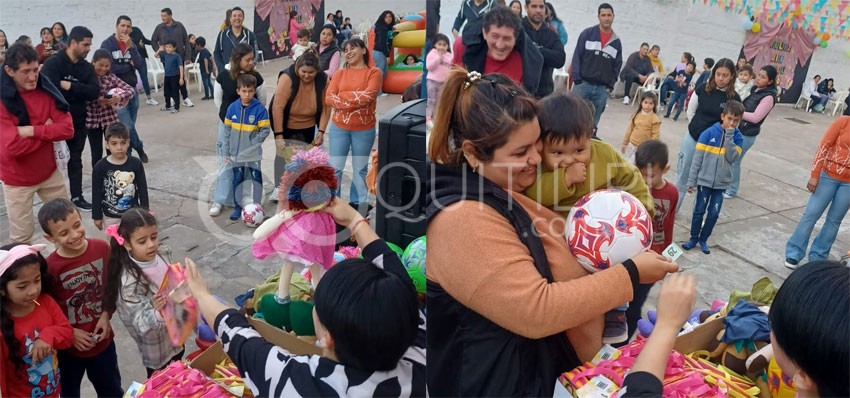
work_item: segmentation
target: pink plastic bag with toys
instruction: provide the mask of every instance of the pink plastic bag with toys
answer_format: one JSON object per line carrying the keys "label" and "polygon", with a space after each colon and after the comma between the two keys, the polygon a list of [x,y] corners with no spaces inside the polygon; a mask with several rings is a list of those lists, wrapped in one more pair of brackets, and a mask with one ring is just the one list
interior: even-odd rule
{"label": "pink plastic bag with toys", "polygon": [[192,297],[187,285],[185,271],[180,264],[169,264],[168,269],[157,294],[166,296],[167,301],[161,311],[173,346],[177,347],[182,345],[197,326],[199,310],[196,299]]}

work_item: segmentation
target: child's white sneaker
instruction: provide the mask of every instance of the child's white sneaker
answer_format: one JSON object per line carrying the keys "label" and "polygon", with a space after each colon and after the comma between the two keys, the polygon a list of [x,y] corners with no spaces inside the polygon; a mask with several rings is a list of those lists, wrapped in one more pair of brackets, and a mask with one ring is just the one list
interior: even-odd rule
{"label": "child's white sneaker", "polygon": [[214,203],[211,207],[209,211],[209,215],[213,217],[219,216],[221,213],[222,205],[218,203]]}
{"label": "child's white sneaker", "polygon": [[630,101],[630,100],[629,96],[625,96],[623,99],[623,104],[625,105],[629,105]]}
{"label": "child's white sneaker", "polygon": [[194,105],[190,98],[186,98],[183,100],[183,104],[188,107],[194,107]]}
{"label": "child's white sneaker", "polygon": [[146,101],[146,104],[151,106],[155,106],[159,104],[156,100],[152,98],[148,98]]}

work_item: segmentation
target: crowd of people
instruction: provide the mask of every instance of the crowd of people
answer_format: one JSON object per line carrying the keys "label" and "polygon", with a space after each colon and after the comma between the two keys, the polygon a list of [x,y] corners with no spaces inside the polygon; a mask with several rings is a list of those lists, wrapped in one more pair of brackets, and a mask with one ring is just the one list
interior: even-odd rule
{"label": "crowd of people", "polygon": [[[327,143],[338,181],[351,152],[355,171],[348,200],[336,199],[324,209],[342,228],[350,228],[365,258],[340,263],[324,276],[315,293],[317,319],[314,324],[324,351],[320,362],[305,359],[267,363],[268,352],[290,355],[245,332],[245,317],[205,299],[211,296],[194,265],[190,265],[190,288],[199,301],[201,310],[222,336],[230,336],[225,348],[260,396],[276,394],[274,378],[307,395],[326,394],[329,381],[316,367],[339,366],[331,388],[341,394],[353,394],[347,378],[358,381],[357,395],[425,396],[424,320],[412,282],[394,253],[369,227],[354,228],[364,221],[360,207],[370,203],[365,177],[376,134],[376,110],[397,19],[391,11],[381,13],[378,39],[372,46],[353,36],[350,20],[337,10],[320,28],[318,45],[309,43],[313,19],[301,26],[293,10],[291,24],[293,64],[280,72],[269,100],[262,75],[255,68],[259,48],[255,34],[244,25],[245,11],[234,6],[213,42],[193,34],[166,8],[161,10],[161,20],[148,39],[126,14],[116,18],[115,31],[93,50],[94,33],[82,25],[67,32],[61,22],[41,32],[42,42],[36,46],[24,39],[8,45],[0,30],[3,69],[0,146],[0,173],[9,220],[10,242],[0,250],[0,290],[2,298],[2,357],[11,365],[0,371],[0,391],[6,396],[79,396],[82,378],[87,375],[99,396],[123,396],[121,376],[110,319],[116,313],[137,345],[148,376],[185,356],[185,346],[173,347],[161,313],[166,298],[157,292],[171,259],[167,250],[161,252],[149,185],[159,177],[144,172],[149,159],[137,125],[140,92],[147,95],[147,105],[160,105],[151,96],[147,69],[151,62],[163,62],[165,111],[179,113],[182,106],[194,106],[185,87],[189,66],[197,62],[206,99],[215,100],[219,118],[216,148],[220,165],[209,215],[218,216],[225,207],[233,207],[230,219],[240,218],[248,190],[253,203],[263,202],[262,144],[271,134],[275,141],[275,182],[294,150]],[[84,193],[82,156],[87,140],[91,149],[92,187]],[[377,329],[361,335],[350,330],[373,330],[366,320],[380,318],[395,325],[391,333]],[[44,245],[31,245],[36,233],[35,219],[55,251],[47,257]],[[86,236],[86,211],[107,240]],[[341,321],[340,314],[362,313],[360,320]],[[44,203],[34,216],[35,194]],[[277,202],[281,196],[276,188],[270,199]],[[357,295],[357,304],[345,295]],[[367,298],[366,290],[379,296]]]}
{"label": "crowd of people", "polygon": [[[543,0],[514,1],[507,5],[495,0],[464,0],[452,29],[454,43],[444,34],[435,35],[427,64],[429,93],[440,93],[429,113],[433,125],[428,154],[433,165],[428,202],[429,248],[428,271],[428,366],[429,393],[442,396],[483,396],[500,394],[549,396],[557,375],[592,359],[604,342],[620,345],[633,335],[651,285],[680,270],[677,264],[660,254],[673,243],[674,219],[688,193],[695,194],[689,234],[680,242],[682,249],[711,253],[710,239],[725,200],[736,198],[741,184],[741,163],[778,100],[777,69],[768,65],[755,70],[747,59],[705,58],[701,73],[692,54],[686,51],[674,69],[666,71],[659,57],[660,47],[644,43],[623,62],[621,42],[613,28],[615,14],[612,5],[603,2],[597,9],[599,23],[580,32],[568,69],[573,85],[554,90],[552,68],[561,68],[566,63],[557,25],[547,19]],[[848,268],[828,259],[840,224],[848,210],[850,117],[844,116],[833,123],[818,148],[808,189],[812,194],[801,221],[787,244],[785,265],[795,270],[780,293],[784,302],[770,312],[779,348],[789,354],[780,363],[788,375],[799,375],[798,391],[838,395],[849,393],[841,375],[820,367],[802,365],[811,358],[832,355],[827,351],[803,354],[788,338],[813,304],[824,310],[829,304],[813,298],[800,285],[814,283],[812,275],[841,274],[835,306],[850,306]],[[653,250],[602,271],[589,274],[569,251],[563,220],[574,204],[588,192],[607,188],[624,189],[642,201],[653,218]],[[696,290],[693,277],[667,277],[659,301],[659,313],[671,316],[664,322],[669,329],[646,346],[652,351],[638,360],[623,396],[660,396],[665,363],[674,340],[692,307]],[[597,138],[598,123],[619,80],[624,84],[624,104],[637,103],[619,150]],[[672,160],[659,128],[667,117],[677,121],[684,109],[688,122],[677,157],[677,178],[673,183],[664,180]],[[837,321],[846,323],[835,333],[850,336],[845,313],[817,322],[817,335],[831,334]],[[829,364],[846,372],[850,363],[850,346],[842,342]],[[814,225],[828,207],[827,220],[810,249],[808,243]],[[634,90],[634,86],[654,84],[651,90]],[[458,230],[488,232],[457,235]],[[788,305],[794,300],[808,303],[804,306]]]}

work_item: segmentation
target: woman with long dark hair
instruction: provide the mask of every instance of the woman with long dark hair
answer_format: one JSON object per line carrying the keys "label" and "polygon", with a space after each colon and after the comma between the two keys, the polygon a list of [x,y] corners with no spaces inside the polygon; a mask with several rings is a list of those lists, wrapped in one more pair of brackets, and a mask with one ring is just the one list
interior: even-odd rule
{"label": "woman with long dark hair", "polygon": [[44,26],[40,31],[40,35],[42,42],[35,47],[38,57],[38,63],[43,64],[46,59],[60,51],[64,47],[55,40],[52,29]]}
{"label": "woman with long dark hair", "polygon": [[716,61],[708,82],[696,87],[690,99],[687,110],[687,114],[690,121],[688,125],[688,131],[683,138],[678,157],[678,165],[677,169],[678,177],[675,185],[679,192],[679,199],[677,210],[681,207],[687,187],[688,179],[697,141],[701,133],[715,123],[720,121],[721,114],[726,101],[735,100],[740,102],[740,98],[734,89],[734,84],[736,73],[735,63],[726,57]]}
{"label": "woman with long dark hair", "polygon": [[218,216],[223,206],[233,203],[232,192],[232,173],[230,168],[225,162],[226,154],[223,153],[225,134],[225,127],[224,120],[227,109],[233,102],[239,99],[236,81],[239,76],[244,73],[250,73],[258,80],[255,96],[263,104],[267,104],[263,77],[255,69],[253,48],[249,44],[239,43],[233,50],[230,57],[229,70],[219,70],[214,89],[214,102],[219,108],[219,117],[220,121],[218,129],[217,152],[219,160],[220,169],[215,189],[214,202],[209,211],[210,216]]}
{"label": "woman with long dark hair", "polygon": [[286,149],[290,144],[322,146],[330,115],[330,109],[324,105],[325,92],[329,78],[321,69],[319,57],[313,50],[309,50],[298,58],[295,64],[279,73],[276,90],[272,98],[269,114],[277,152],[274,163],[274,180],[275,188],[269,198],[270,201],[278,201],[278,187],[287,161],[286,157],[291,155]]}
{"label": "woman with long dark hair", "polygon": [[337,29],[332,25],[326,24],[321,29],[317,55],[320,62],[320,68],[327,74],[328,78],[332,78],[334,74],[340,67],[340,53],[336,38],[337,38]]}
{"label": "woman with long dark hair", "polygon": [[558,35],[563,47],[567,44],[568,40],[568,35],[563,22],[557,15],[554,8],[553,4],[549,2],[545,2],[546,10],[546,18],[552,27]]}
{"label": "woman with long dark hair", "polygon": [[[390,10],[384,10],[375,23],[374,28],[374,42],[372,56],[376,67],[380,69],[382,73],[382,82],[386,77],[388,64],[392,62],[390,58],[393,40],[394,28],[396,21],[395,15]],[[379,95],[384,96],[382,89],[379,89]]]}
{"label": "woman with long dark hair", "polygon": [[69,42],[68,34],[64,24],[60,22],[57,22],[52,25],[51,29],[54,37],[57,43],[61,43],[63,45],[67,47]]}
{"label": "woman with long dark hair", "polygon": [[[344,42],[345,66],[337,71],[326,92],[324,105],[333,109],[332,120],[328,127],[330,162],[335,169],[338,181],[342,181],[342,174],[349,152],[352,156],[353,176],[350,190],[349,201],[357,205],[368,202],[368,192],[365,181],[370,153],[375,141],[376,128],[376,102],[382,80],[379,68],[369,66],[369,51],[362,39],[356,38]],[[335,195],[341,196],[341,183]]]}
{"label": "woman with long dark hair", "polygon": [[723,195],[727,199],[735,197],[740,186],[741,162],[748,150],[753,146],[760,131],[761,126],[775,105],[777,94],[776,83],[777,71],[775,67],[768,65],[761,68],[756,75],[754,81],[754,86],[751,93],[743,102],[745,109],[739,128],[743,136],[742,152],[732,164],[732,183]]}

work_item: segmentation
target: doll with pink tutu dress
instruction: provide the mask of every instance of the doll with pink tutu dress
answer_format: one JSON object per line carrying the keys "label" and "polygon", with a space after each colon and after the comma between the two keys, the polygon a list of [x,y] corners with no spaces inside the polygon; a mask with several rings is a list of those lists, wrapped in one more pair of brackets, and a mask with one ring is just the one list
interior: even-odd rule
{"label": "doll with pink tutu dress", "polygon": [[280,211],[274,216],[264,222],[254,233],[253,255],[259,259],[264,259],[275,254],[283,261],[276,300],[278,304],[287,305],[291,302],[289,291],[292,274],[296,267],[309,267],[312,277],[310,281],[314,290],[324,272],[332,266],[336,232],[335,222],[329,213],[321,211],[331,200],[338,184],[333,167],[329,163],[329,157],[319,146],[306,151],[298,151],[287,165],[280,183],[279,205]]}

